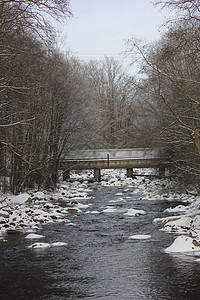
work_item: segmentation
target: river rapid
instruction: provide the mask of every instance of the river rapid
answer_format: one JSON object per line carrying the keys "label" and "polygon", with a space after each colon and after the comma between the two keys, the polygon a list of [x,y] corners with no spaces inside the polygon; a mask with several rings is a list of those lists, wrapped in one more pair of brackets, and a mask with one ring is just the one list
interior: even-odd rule
{"label": "river rapid", "polygon": [[[110,186],[106,187],[99,183],[92,183],[87,184],[91,191],[92,200],[85,200],[85,204],[92,203],[90,210],[86,210],[79,213],[69,214],[65,217],[70,218],[71,223],[62,222],[43,225],[38,234],[44,235],[43,242],[52,243],[59,240],[68,244],[62,247],[51,247],[44,249],[29,249],[30,241],[25,238],[27,233],[16,235],[8,235],[5,242],[0,244],[0,299],[52,299],[103,299],[168,300],[199,300],[200,286],[200,264],[195,262],[192,257],[188,256],[167,254],[163,250],[173,242],[174,236],[160,230],[161,226],[152,224],[154,219],[165,216],[164,210],[169,207],[173,207],[179,204],[178,200],[172,201],[153,199],[149,200],[144,197],[145,190],[137,190],[138,186]],[[132,208],[144,211],[146,213],[133,217],[124,214]],[[129,239],[133,235],[150,235],[150,239]],[[61,200],[59,204],[64,207],[66,203]]]}

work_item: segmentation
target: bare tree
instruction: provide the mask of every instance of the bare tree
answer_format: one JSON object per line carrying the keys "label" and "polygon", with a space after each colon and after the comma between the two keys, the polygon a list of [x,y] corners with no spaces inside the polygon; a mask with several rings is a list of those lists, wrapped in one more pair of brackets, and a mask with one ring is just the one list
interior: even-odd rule
{"label": "bare tree", "polygon": [[[15,193],[24,187],[32,185],[34,181],[34,172],[38,182],[42,176],[38,176],[37,170],[41,170],[41,151],[38,150],[45,135],[44,114],[41,110],[45,108],[46,102],[46,95],[47,81],[43,81],[44,75],[44,66],[47,65],[52,52],[52,44],[49,37],[54,38],[54,33],[48,19],[50,17],[58,18],[70,16],[69,1],[8,1],[0,1],[0,109],[0,137],[1,159],[1,171],[4,191],[7,188]],[[32,179],[28,180],[32,175]]]}
{"label": "bare tree", "polygon": [[[162,143],[163,147],[168,148],[174,157],[173,164],[177,166],[180,174],[184,175],[184,179],[192,178],[198,181],[199,175],[199,164],[200,160],[199,143],[200,110],[199,93],[200,84],[199,79],[199,35],[199,22],[196,14],[195,17],[187,18],[185,17],[175,23],[171,23],[171,25],[163,35],[159,42],[153,45],[142,46],[133,40],[131,43],[131,51],[136,51],[140,54],[141,60],[141,71],[146,75],[141,86],[144,91],[149,94],[149,100],[156,105],[159,118],[157,118],[157,141]],[[162,1],[162,3],[176,5],[181,4],[187,5],[190,3],[192,8],[195,1]]]}
{"label": "bare tree", "polygon": [[101,134],[103,137],[105,147],[112,147],[116,148],[127,147],[131,147],[134,143],[133,109],[132,102],[134,95],[133,77],[127,75],[118,61],[107,57],[105,59],[99,62],[95,61],[91,61],[86,67],[88,77],[95,93],[97,112],[100,112],[101,126]]}

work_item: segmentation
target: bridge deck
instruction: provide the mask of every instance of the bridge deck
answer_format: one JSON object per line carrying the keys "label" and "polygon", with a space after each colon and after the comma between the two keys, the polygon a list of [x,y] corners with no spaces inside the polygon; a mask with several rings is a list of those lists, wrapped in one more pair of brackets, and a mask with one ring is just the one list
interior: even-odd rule
{"label": "bridge deck", "polygon": [[65,156],[60,165],[61,169],[67,169],[65,168],[74,169],[94,169],[100,168],[104,169],[109,168],[152,168],[159,167],[163,164],[163,159],[159,155],[157,149],[150,149],[116,149],[94,150],[87,150],[71,151]]}
{"label": "bridge deck", "polygon": [[64,159],[68,160],[73,159],[78,159],[76,160],[85,159],[103,159],[107,158],[108,155],[110,159],[119,158],[117,159],[130,158],[156,158],[160,157],[158,149],[142,148],[133,148],[131,149],[110,149],[90,150],[84,150],[70,151],[65,155]]}

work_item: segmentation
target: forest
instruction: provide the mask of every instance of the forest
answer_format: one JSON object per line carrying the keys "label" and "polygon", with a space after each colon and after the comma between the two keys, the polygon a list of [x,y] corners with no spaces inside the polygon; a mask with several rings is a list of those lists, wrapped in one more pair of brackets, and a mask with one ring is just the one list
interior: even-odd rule
{"label": "forest", "polygon": [[199,139],[200,117],[200,102],[199,98],[200,82],[200,1],[190,0],[165,0],[154,3],[165,9],[172,9],[174,16],[173,20],[169,20],[163,24],[163,32],[160,39],[154,43],[146,44],[136,39],[127,40],[126,54],[133,63],[139,64],[140,70],[137,76],[130,75],[119,61],[111,57],[106,57],[102,60],[81,61],[75,56],[69,53],[62,53],[57,44],[55,28],[51,26],[53,20],[63,21],[72,17],[69,0],[0,0],[0,154],[0,188],[2,193],[10,192],[14,194],[34,187],[47,189],[55,187],[59,179],[59,162],[63,155],[72,149],[126,148],[141,147],[160,147],[169,155],[173,171],[184,184],[192,184],[199,190],[200,178],[200,143]]}

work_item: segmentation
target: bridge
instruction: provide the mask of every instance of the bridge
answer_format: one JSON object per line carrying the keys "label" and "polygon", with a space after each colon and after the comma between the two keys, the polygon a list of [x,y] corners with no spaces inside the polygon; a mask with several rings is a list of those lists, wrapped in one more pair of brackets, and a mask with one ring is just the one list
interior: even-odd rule
{"label": "bridge", "polygon": [[94,169],[94,176],[95,180],[100,180],[101,176],[101,169],[124,168],[127,170],[127,177],[133,177],[133,168],[159,168],[159,176],[165,176],[166,160],[160,153],[159,149],[141,148],[133,148],[131,149],[113,149],[91,150],[86,150],[68,151],[61,161],[59,169],[63,171],[63,179],[65,180],[70,177],[70,170],[81,170]]}

